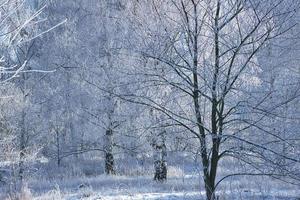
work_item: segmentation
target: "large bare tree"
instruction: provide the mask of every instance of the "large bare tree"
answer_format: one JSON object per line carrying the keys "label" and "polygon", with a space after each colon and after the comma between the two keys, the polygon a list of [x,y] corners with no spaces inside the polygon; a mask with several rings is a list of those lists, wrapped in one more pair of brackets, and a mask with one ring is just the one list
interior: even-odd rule
{"label": "large bare tree", "polygon": [[[180,0],[158,1],[154,0],[134,2],[130,8],[132,12],[131,19],[134,23],[135,37],[130,38],[135,41],[129,44],[140,57],[136,59],[138,64],[133,75],[144,77],[144,81],[134,95],[119,94],[120,97],[132,102],[151,107],[163,113],[177,125],[183,127],[197,139],[199,145],[203,178],[207,199],[212,200],[216,198],[215,191],[220,182],[229,177],[241,175],[268,175],[278,178],[282,175],[275,170],[267,171],[263,168],[256,168],[254,160],[268,162],[267,166],[279,167],[271,164],[275,156],[279,157],[294,163],[299,163],[298,159],[294,158],[295,154],[286,155],[277,151],[271,144],[274,139],[294,147],[279,135],[265,129],[261,122],[267,118],[272,117],[271,112],[276,107],[286,104],[298,96],[294,93],[289,95],[285,101],[270,104],[268,96],[270,92],[261,90],[259,94],[257,87],[263,87],[263,80],[259,75],[263,68],[260,64],[260,50],[290,31],[297,24],[292,24],[289,20],[294,16],[297,2],[285,0],[265,1],[241,0],[230,1],[218,0]],[[217,173],[220,160],[227,156],[238,159],[258,170],[251,172],[236,172],[217,179]],[[160,103],[159,98],[154,98],[147,91],[157,87],[157,85],[176,91],[168,106]],[[269,138],[262,142],[259,138],[261,133],[267,134]]]}

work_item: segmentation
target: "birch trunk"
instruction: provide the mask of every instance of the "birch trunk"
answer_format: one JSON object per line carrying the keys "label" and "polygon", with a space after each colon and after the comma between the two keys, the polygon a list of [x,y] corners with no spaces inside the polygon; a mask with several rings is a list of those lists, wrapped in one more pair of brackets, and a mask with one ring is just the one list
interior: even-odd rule
{"label": "birch trunk", "polygon": [[152,144],[154,152],[154,169],[155,171],[154,176],[154,180],[163,182],[164,181],[167,179],[167,160],[166,162],[167,155],[167,151],[165,141],[165,131],[163,131],[163,132],[159,134],[158,138],[154,139]]}
{"label": "birch trunk", "polygon": [[111,175],[111,174],[115,174],[114,158],[113,153],[113,133],[112,129],[108,129],[106,132],[105,137],[104,152],[105,150],[105,173]]}

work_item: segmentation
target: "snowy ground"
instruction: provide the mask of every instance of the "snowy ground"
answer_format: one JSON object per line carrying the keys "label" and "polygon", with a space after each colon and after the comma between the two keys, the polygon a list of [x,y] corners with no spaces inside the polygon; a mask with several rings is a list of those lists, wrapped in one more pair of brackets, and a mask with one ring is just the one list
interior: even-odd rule
{"label": "snowy ground", "polygon": [[[164,183],[158,183],[152,180],[153,167],[150,162],[145,164],[144,168],[140,168],[129,159],[117,162],[123,164],[118,167],[118,172],[123,175],[109,176],[103,175],[103,171],[96,170],[101,168],[102,159],[93,162],[83,161],[84,165],[70,166],[66,165],[58,169],[51,165],[38,166],[36,172],[31,174],[27,181],[27,186],[22,195],[22,200],[120,200],[204,200],[204,188],[202,184],[202,180],[199,175],[199,169],[191,162],[183,159],[179,160],[173,160],[168,167],[168,180]],[[246,177],[233,177],[223,182],[218,189],[219,200],[300,200],[300,187],[289,185],[269,178],[256,176],[252,178]],[[219,168],[220,175],[232,172],[237,168],[237,165],[227,164]],[[6,190],[0,186],[0,200],[12,200],[7,198]]]}
{"label": "snowy ground", "polygon": [[[201,188],[197,175],[190,175],[192,176],[180,177],[170,177],[168,182],[162,184],[153,182],[151,177],[142,176],[138,177],[131,177],[117,176],[113,178],[105,176],[101,176],[93,178],[87,178],[83,180],[65,180],[54,183],[48,183],[49,188],[47,190],[41,181],[40,187],[49,191],[33,194],[35,200],[77,200],[81,199],[86,200],[186,200],[204,199],[204,191],[199,192],[198,188]],[[244,189],[241,187],[235,187],[237,183],[233,180],[225,183],[228,187],[224,186],[218,193],[220,199],[241,200],[252,200],[256,199],[275,200],[296,200],[300,199],[300,191],[295,188],[287,188],[282,185],[282,190],[278,189],[278,185],[274,184],[272,189],[270,186],[257,184],[252,186],[252,189]],[[38,191],[37,183],[30,183],[37,186],[29,189],[32,191]],[[230,184],[232,188],[230,189]]]}

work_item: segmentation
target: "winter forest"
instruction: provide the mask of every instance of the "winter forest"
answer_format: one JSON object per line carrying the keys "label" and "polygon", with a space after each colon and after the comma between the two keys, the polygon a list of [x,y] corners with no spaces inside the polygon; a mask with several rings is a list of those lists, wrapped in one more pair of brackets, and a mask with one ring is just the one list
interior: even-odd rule
{"label": "winter forest", "polygon": [[209,200],[300,200],[300,0],[0,0],[0,199],[7,200]]}

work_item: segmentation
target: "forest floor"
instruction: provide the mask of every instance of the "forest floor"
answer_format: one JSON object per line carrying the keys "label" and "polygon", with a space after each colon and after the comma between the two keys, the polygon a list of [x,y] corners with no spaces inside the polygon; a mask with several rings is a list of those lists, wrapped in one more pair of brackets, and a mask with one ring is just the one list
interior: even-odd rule
{"label": "forest floor", "polygon": [[[168,181],[164,183],[160,183],[154,182],[150,176],[138,176],[134,177],[116,176],[112,177],[103,175],[98,177],[72,180],[63,180],[50,183],[37,182],[31,183],[34,187],[30,188],[30,191],[41,191],[38,193],[32,194],[34,200],[81,200],[79,199],[86,200],[194,200],[205,199],[203,190],[199,183],[199,176],[195,175],[189,175],[182,177],[169,177]],[[237,183],[245,180],[232,180],[226,182],[224,186],[217,192],[220,200],[275,200],[300,200],[300,190],[294,187],[286,187],[283,185],[281,187],[275,183],[271,185],[269,181],[268,184],[260,184],[262,181],[250,183],[251,187],[244,188],[240,183],[237,188]]]}
{"label": "forest floor", "polygon": [[[145,161],[142,166],[131,159],[128,158],[118,161],[117,170],[119,174],[112,176],[103,175],[102,166],[103,161],[90,159],[82,160],[75,165],[71,162],[67,162],[59,168],[54,165],[34,165],[30,167],[34,170],[28,172],[29,175],[26,181],[26,185],[22,195],[22,200],[197,200],[204,200],[205,192],[197,162],[191,161],[191,159],[181,158],[170,160],[168,168],[168,178],[166,182],[162,183],[153,181],[153,167],[151,163],[151,159]],[[291,185],[266,177],[256,177],[232,177],[223,181],[218,187],[217,194],[220,200],[300,200],[300,187]],[[234,172],[238,166],[229,162],[230,163],[223,163],[219,168],[219,176]],[[0,200],[11,200],[7,196],[8,189],[0,186]]]}

